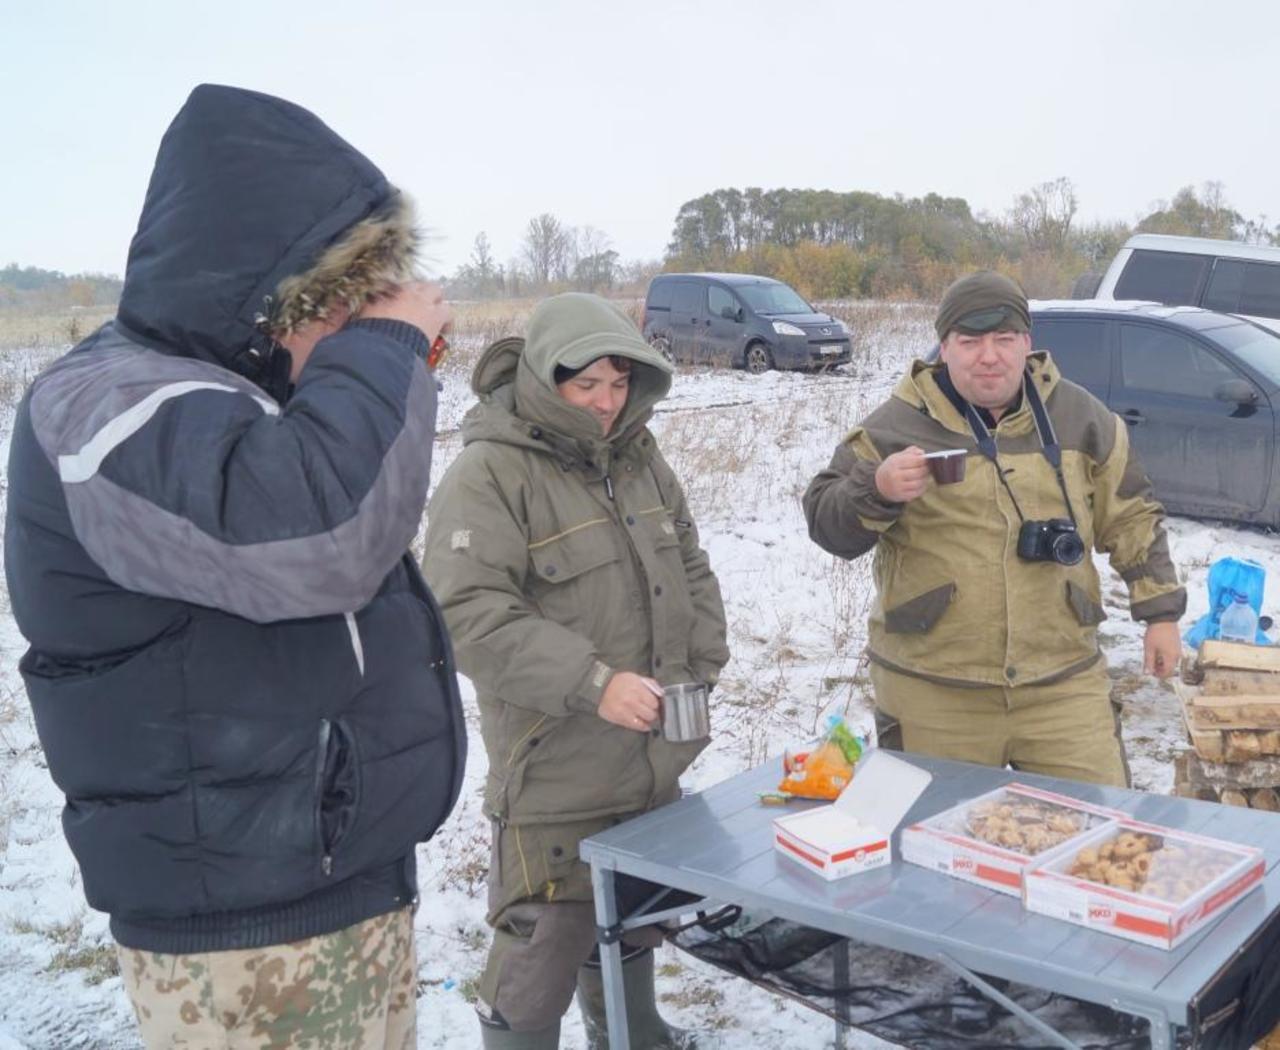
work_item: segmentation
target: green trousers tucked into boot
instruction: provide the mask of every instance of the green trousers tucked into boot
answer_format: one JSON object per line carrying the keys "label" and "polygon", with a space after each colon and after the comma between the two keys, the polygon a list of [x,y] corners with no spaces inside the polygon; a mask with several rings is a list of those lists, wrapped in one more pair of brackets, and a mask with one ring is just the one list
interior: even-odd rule
{"label": "green trousers tucked into boot", "polygon": [[478,1016],[481,1032],[483,1050],[558,1050],[559,1046],[560,1024],[558,1020],[554,1025],[534,1031],[512,1031],[498,1014],[490,1017]]}
{"label": "green trousers tucked into boot", "polygon": [[559,1050],[559,1021],[546,1027],[530,1032],[513,1032],[501,1014],[485,1005],[483,1000],[478,1000],[476,1007],[476,1021],[480,1021],[480,1044],[486,1050]]}
{"label": "green trousers tucked into boot", "polygon": [[[654,956],[652,950],[645,950],[623,961],[622,970],[628,1029],[632,1050],[696,1050],[701,1044],[694,1033],[675,1028],[667,1024],[658,1013],[654,985]],[[608,1050],[609,1045],[602,971],[598,962],[591,961],[579,970],[577,989],[577,1001],[582,1012],[589,1050]]]}

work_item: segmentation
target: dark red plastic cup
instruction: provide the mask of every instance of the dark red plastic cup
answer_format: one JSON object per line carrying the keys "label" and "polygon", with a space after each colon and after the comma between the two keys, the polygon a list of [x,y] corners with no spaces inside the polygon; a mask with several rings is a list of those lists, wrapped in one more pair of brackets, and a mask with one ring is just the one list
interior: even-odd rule
{"label": "dark red plastic cup", "polygon": [[960,449],[953,449],[926,453],[925,458],[933,477],[937,484],[941,485],[954,484],[964,479],[967,451]]}

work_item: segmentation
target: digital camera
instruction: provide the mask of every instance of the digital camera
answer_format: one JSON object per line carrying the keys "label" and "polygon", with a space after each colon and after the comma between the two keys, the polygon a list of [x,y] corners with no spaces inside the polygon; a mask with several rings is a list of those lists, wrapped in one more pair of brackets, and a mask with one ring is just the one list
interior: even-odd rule
{"label": "digital camera", "polygon": [[1075,565],[1083,559],[1085,548],[1074,523],[1068,519],[1025,520],[1020,527],[1017,543],[1017,555],[1024,560],[1053,562],[1063,565]]}

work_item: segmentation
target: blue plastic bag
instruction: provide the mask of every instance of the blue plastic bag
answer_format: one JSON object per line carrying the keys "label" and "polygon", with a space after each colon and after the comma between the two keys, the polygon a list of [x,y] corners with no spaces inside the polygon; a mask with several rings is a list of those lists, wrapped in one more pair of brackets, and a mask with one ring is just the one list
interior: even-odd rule
{"label": "blue plastic bag", "polygon": [[[1236,594],[1244,594],[1256,614],[1261,615],[1266,569],[1253,560],[1224,557],[1213,563],[1208,574],[1209,610],[1184,635],[1184,642],[1194,649],[1207,639],[1218,639],[1220,635],[1220,615],[1233,601]],[[1269,645],[1271,641],[1260,628],[1255,637],[1256,644]]]}

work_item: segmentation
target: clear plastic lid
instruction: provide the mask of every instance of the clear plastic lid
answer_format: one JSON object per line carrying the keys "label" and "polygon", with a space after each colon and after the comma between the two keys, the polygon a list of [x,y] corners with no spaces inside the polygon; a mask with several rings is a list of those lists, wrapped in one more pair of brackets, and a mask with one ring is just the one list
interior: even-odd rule
{"label": "clear plastic lid", "polygon": [[1138,893],[1172,903],[1181,903],[1211,883],[1240,861],[1239,855],[1204,844],[1181,841],[1175,838],[1131,830],[1121,830],[1116,834],[1082,849],[1064,860],[1062,867],[1066,874],[1102,885]]}
{"label": "clear plastic lid", "polygon": [[1073,837],[1105,823],[1106,817],[1008,789],[1003,790],[942,814],[927,822],[929,827],[966,837],[1031,857],[1045,852]]}

